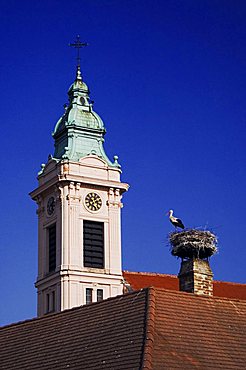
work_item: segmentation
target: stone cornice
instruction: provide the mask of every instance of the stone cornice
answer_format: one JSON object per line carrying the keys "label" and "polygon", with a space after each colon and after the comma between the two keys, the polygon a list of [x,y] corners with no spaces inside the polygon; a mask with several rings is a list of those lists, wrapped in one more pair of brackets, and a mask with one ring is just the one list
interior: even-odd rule
{"label": "stone cornice", "polygon": [[40,194],[41,194],[52,187],[53,186],[59,184],[60,187],[63,184],[68,184],[71,182],[78,183],[82,185],[80,186],[87,185],[91,185],[96,187],[97,188],[110,188],[119,189],[120,193],[122,193],[128,190],[130,186],[126,183],[124,183],[102,179],[103,180],[77,175],[69,175],[65,174],[63,175],[57,175],[49,181],[46,183],[40,186],[34,190],[30,193],[31,198],[34,199]]}
{"label": "stone cornice", "polygon": [[114,280],[122,279],[124,275],[120,274],[121,275],[111,274],[108,270],[105,274],[105,270],[101,271],[98,270],[94,272],[90,271],[86,271],[85,269],[73,268],[75,267],[71,266],[71,269],[67,267],[68,268],[62,268],[54,273],[50,274],[47,274],[45,277],[41,278],[37,278],[37,282],[36,280],[35,285],[37,287],[46,283],[49,282],[54,279],[54,280],[61,276],[73,276],[71,275],[78,276],[82,276],[86,277],[95,278],[96,275],[98,278],[107,279],[107,277],[110,277],[110,279],[116,279]]}

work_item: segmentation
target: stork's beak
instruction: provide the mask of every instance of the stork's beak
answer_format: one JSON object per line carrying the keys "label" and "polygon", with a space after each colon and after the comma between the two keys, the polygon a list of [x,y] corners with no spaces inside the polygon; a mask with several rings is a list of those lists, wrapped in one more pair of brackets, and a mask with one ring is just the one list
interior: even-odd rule
{"label": "stork's beak", "polygon": [[169,211],[165,214],[168,215],[169,215]]}

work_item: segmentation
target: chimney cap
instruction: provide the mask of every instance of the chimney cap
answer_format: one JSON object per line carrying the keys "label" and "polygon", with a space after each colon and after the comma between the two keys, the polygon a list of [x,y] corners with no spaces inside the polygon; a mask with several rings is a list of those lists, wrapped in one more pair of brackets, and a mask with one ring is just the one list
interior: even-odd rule
{"label": "chimney cap", "polygon": [[177,232],[173,232],[169,233],[169,241],[171,248],[171,255],[184,259],[203,259],[213,256],[217,251],[217,245],[218,243],[216,235],[211,232],[207,230],[187,229],[188,230]]}

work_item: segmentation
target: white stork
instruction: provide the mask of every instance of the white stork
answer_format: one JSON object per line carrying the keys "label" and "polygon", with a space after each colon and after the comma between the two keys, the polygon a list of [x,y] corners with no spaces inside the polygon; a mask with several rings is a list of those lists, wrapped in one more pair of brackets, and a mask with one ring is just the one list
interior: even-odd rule
{"label": "white stork", "polygon": [[182,229],[184,229],[185,228],[182,221],[180,221],[182,220],[173,216],[173,210],[171,210],[167,213],[169,214],[169,219],[171,223],[175,226],[175,230],[178,227]]}

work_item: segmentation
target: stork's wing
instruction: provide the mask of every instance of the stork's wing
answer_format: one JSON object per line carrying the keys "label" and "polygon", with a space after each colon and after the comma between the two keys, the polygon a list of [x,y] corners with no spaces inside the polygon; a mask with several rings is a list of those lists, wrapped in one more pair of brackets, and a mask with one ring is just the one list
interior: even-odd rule
{"label": "stork's wing", "polygon": [[181,219],[177,218],[176,220],[178,224],[179,227],[183,229],[185,228]]}

